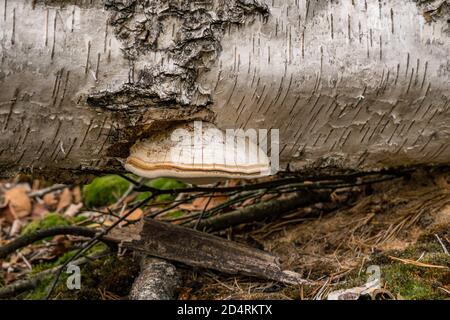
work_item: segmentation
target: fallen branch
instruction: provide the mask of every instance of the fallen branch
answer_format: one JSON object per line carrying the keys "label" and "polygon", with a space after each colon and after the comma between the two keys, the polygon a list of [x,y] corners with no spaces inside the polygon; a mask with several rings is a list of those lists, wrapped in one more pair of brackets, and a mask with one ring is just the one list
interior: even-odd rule
{"label": "fallen branch", "polygon": [[[17,250],[29,245],[37,241],[39,241],[49,237],[60,235],[67,235],[80,236],[84,237],[91,238],[95,237],[98,233],[98,231],[89,228],[73,226],[62,226],[48,229],[40,230],[27,235],[22,236],[16,239],[1,247],[0,248],[0,259],[1,259],[12,253]],[[113,240],[103,237],[99,240],[109,245],[113,244],[115,242]]]}
{"label": "fallen branch", "polygon": [[[330,193],[326,192],[316,193],[312,192],[310,193],[298,193],[286,199],[269,201],[242,208],[228,213],[216,216],[203,220],[198,223],[198,229],[212,231],[222,230],[232,226],[234,226],[245,223],[249,223],[263,220],[267,218],[276,218],[300,207],[304,207],[316,203],[330,201]],[[186,227],[193,227],[196,222],[190,222]]]}
{"label": "fallen branch", "polygon": [[282,270],[278,257],[270,253],[256,249],[212,235],[172,224],[164,223],[153,220],[148,220],[136,225],[132,229],[124,228],[111,231],[111,237],[121,242],[121,246],[147,255],[181,263],[191,266],[211,269],[230,274],[239,274],[272,280],[290,284],[297,284],[308,283],[308,281],[301,278],[300,274],[294,272]]}

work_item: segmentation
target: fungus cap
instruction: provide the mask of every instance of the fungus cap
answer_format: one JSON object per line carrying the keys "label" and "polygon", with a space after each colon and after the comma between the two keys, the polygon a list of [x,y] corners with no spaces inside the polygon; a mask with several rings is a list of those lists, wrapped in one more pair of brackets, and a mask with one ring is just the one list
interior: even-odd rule
{"label": "fungus cap", "polygon": [[130,150],[130,156],[126,159],[125,169],[139,176],[149,178],[158,178],[162,177],[171,178],[194,184],[205,184],[217,182],[229,179],[253,179],[270,175],[271,171],[270,162],[264,151],[247,135],[242,132],[225,133],[210,123],[196,121],[177,125],[168,130],[155,134],[150,138],[138,141]]}

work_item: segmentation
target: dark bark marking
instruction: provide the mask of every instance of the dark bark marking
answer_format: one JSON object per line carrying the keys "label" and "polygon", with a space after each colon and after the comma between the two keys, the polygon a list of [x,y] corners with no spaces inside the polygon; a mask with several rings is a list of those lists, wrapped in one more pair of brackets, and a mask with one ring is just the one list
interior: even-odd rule
{"label": "dark bark marking", "polygon": [[[145,1],[131,0],[106,0],[105,5],[111,12],[110,24],[113,28],[116,35],[122,42],[124,54],[131,62],[144,55],[153,53],[164,52],[165,56],[174,63],[162,61],[161,65],[146,66],[141,70],[136,70],[137,80],[123,85],[117,91],[103,91],[90,94],[87,100],[91,105],[102,107],[112,110],[118,110],[135,107],[153,106],[160,104],[171,104],[187,106],[206,106],[212,102],[211,93],[203,90],[197,82],[199,75],[208,70],[217,59],[222,49],[221,40],[227,28],[243,25],[259,17],[267,19],[269,12],[268,6],[257,0],[234,0],[226,1],[206,0],[201,2],[166,0]],[[161,47],[159,42],[163,31],[163,26],[167,21],[170,25],[171,20],[178,20],[181,24],[179,30],[174,32],[173,44],[166,48]]]}
{"label": "dark bark marking", "polygon": [[6,21],[7,17],[7,8],[8,0],[4,0],[4,21]]}
{"label": "dark bark marking", "polygon": [[15,45],[15,39],[16,23],[16,10],[14,7],[12,15],[12,29],[11,44],[14,45]]}
{"label": "dark bark marking", "polygon": [[18,97],[20,92],[19,88],[16,88],[12,99],[11,100],[10,108],[8,113],[4,124],[3,131],[7,131],[6,130],[10,121],[13,110],[17,102]]}
{"label": "dark bark marking", "polygon": [[54,59],[56,43],[57,29],[57,19],[58,11],[56,10],[55,12],[53,28],[53,38],[51,54],[51,60],[53,60]]}
{"label": "dark bark marking", "polygon": [[51,142],[52,145],[55,141],[60,131],[62,124],[62,120],[58,118],[58,123],[57,128],[55,132],[54,136]]}
{"label": "dark bark marking", "polygon": [[88,42],[87,55],[86,59],[85,70],[85,75],[87,75],[89,68],[90,53],[91,49],[91,43],[89,40]]}

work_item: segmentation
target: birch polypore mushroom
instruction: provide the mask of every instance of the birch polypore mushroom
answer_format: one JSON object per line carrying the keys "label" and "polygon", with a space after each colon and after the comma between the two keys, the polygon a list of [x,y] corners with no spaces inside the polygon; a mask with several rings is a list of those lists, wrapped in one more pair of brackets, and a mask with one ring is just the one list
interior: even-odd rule
{"label": "birch polypore mushroom", "polygon": [[220,130],[210,123],[197,121],[179,124],[169,130],[158,133],[147,139],[138,141],[131,149],[130,154],[126,161],[125,168],[129,171],[139,176],[149,178],[157,178],[161,177],[174,178],[191,184],[207,184],[233,178],[242,179],[252,179],[270,175],[272,167],[264,149],[258,146],[254,136],[249,135],[248,132],[230,130],[226,132]]}

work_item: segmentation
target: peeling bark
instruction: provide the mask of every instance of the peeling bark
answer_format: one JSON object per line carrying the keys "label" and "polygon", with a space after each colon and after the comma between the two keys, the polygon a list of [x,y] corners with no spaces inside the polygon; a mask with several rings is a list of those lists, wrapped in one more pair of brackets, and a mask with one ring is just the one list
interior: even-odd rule
{"label": "peeling bark", "polygon": [[254,0],[209,0],[200,2],[161,0],[150,1],[124,0],[65,1],[59,0],[0,0],[0,176],[8,176],[18,172],[53,173],[62,178],[81,172],[122,171],[121,163],[136,140],[168,127],[174,122],[198,119],[215,122],[220,128],[280,128],[281,164],[293,170],[328,167],[356,170],[370,170],[393,166],[449,163],[450,108],[449,7],[446,1],[378,0],[335,1],[281,0],[270,1]]}

